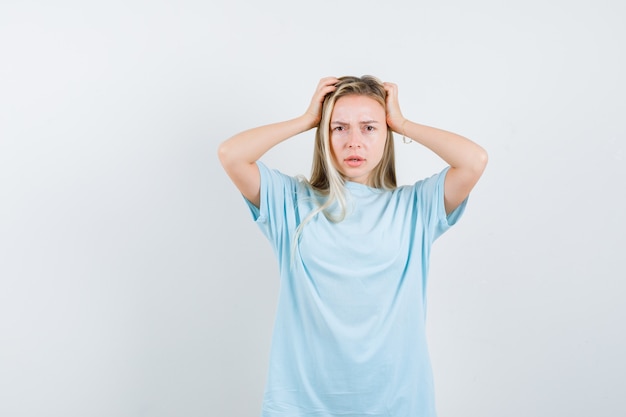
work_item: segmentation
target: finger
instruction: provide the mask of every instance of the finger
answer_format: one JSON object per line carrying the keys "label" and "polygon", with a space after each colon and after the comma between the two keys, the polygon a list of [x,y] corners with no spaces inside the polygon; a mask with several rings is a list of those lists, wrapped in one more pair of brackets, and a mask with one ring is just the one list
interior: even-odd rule
{"label": "finger", "polygon": [[326,77],[321,79],[318,85],[318,86],[322,87],[323,86],[327,86],[336,84],[339,81],[338,78],[331,76],[330,77]]}
{"label": "finger", "polygon": [[322,97],[321,98],[325,97],[326,95],[336,90],[336,86],[334,85],[330,85],[324,87],[319,90],[318,95]]}
{"label": "finger", "polygon": [[397,91],[398,89],[398,88],[397,84],[389,82],[384,82],[383,84],[384,88],[388,91]]}
{"label": "finger", "polygon": [[396,98],[398,94],[396,89],[392,87],[387,87],[389,88],[386,88],[387,97],[390,98],[394,99]]}

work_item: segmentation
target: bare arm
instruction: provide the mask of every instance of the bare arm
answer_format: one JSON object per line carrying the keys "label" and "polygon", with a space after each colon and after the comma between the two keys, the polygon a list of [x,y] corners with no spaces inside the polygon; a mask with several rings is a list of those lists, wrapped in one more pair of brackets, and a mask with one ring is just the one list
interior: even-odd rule
{"label": "bare arm", "polygon": [[334,77],[328,77],[320,80],[312,100],[306,112],[301,116],[290,120],[258,127],[241,132],[221,143],[218,149],[218,155],[223,168],[244,197],[258,207],[260,206],[260,175],[256,162],[263,154],[276,145],[294,136],[317,126],[321,118],[321,111],[324,97],[335,89],[334,85],[338,80]]}
{"label": "bare arm", "polygon": [[446,176],[444,187],[444,196],[445,208],[447,215],[458,207],[469,194],[481,176],[486,166],[488,158],[487,153],[482,147],[468,139],[457,134],[436,128],[419,124],[406,119],[401,113],[398,102],[398,90],[396,85],[392,83],[384,83],[387,93],[387,122],[391,129],[396,132],[410,138],[426,147],[435,153],[451,166]]}

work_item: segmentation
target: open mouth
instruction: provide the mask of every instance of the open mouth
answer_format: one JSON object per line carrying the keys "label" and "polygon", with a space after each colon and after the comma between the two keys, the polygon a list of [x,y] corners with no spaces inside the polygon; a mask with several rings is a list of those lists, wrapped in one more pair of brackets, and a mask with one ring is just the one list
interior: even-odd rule
{"label": "open mouth", "polygon": [[364,158],[357,156],[351,156],[349,157],[344,159],[345,162],[348,166],[353,167],[357,167],[361,165],[365,160]]}

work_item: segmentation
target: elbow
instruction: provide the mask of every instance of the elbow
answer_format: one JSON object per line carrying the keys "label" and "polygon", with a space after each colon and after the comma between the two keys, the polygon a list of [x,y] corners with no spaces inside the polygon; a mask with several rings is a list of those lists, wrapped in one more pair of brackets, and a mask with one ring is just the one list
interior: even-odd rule
{"label": "elbow", "polygon": [[246,155],[242,153],[241,149],[235,143],[230,140],[226,140],[218,146],[217,153],[218,158],[223,168],[228,172],[233,172],[239,170],[243,166],[255,164],[256,160],[250,162],[246,159]]}
{"label": "elbow", "polygon": [[471,162],[468,163],[466,173],[467,177],[465,178],[473,184],[475,184],[481,178],[487,165],[488,161],[488,154],[483,148],[479,147],[473,155],[472,154]]}
{"label": "elbow", "polygon": [[467,159],[464,168],[468,175],[476,179],[476,180],[481,177],[485,169],[488,162],[488,154],[482,147],[478,147]]}
{"label": "elbow", "polygon": [[218,159],[219,159],[221,164],[225,167],[229,164],[229,161],[231,158],[232,153],[229,146],[228,141],[223,141],[218,147],[217,151]]}
{"label": "elbow", "polygon": [[489,157],[487,152],[484,148],[480,147],[478,151],[475,159],[476,169],[481,173],[484,171],[487,165]]}

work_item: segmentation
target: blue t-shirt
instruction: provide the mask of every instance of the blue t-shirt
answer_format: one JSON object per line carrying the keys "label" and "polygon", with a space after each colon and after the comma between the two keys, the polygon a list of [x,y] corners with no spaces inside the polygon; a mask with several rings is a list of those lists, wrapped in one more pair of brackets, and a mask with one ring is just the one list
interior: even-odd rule
{"label": "blue t-shirt", "polygon": [[419,417],[436,417],[432,374],[425,334],[426,284],[432,242],[462,216],[466,201],[447,217],[444,206],[444,180],[448,167],[438,174],[409,186],[402,186],[392,191],[379,190],[359,183],[347,182],[348,214],[342,222],[332,223],[321,212],[304,226],[297,246],[293,245],[296,228],[318,204],[316,195],[307,183],[270,169],[258,161],[261,176],[260,210],[246,200],[256,222],[272,245],[278,260],[280,273],[280,290],[272,340],[268,376],[262,410],[262,417]]}

